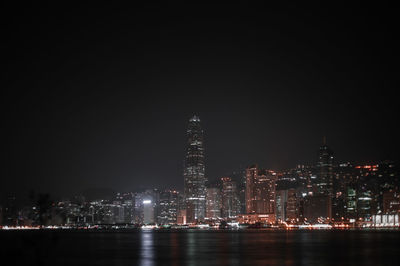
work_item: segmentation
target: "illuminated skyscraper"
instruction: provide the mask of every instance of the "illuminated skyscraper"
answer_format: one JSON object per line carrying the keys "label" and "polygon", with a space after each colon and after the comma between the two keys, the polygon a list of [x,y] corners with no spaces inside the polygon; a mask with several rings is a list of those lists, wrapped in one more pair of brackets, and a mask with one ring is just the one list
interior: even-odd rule
{"label": "illuminated skyscraper", "polygon": [[148,189],[144,192],[138,193],[134,196],[133,217],[133,222],[139,224],[152,224],[156,222],[156,218],[158,205],[159,194],[157,190]]}
{"label": "illuminated skyscraper", "polygon": [[230,176],[232,179],[236,184],[238,199],[240,207],[239,212],[239,213],[243,214],[246,213],[246,202],[245,198],[246,190],[246,173],[245,169],[243,169],[241,170],[235,171],[230,174]]}
{"label": "illuminated skyscraper", "polygon": [[292,188],[288,190],[287,200],[286,213],[286,219],[292,222],[296,221],[296,220],[298,217],[298,205],[296,193],[296,190]]}
{"label": "illuminated skyscraper", "polygon": [[271,214],[275,213],[275,189],[276,175],[274,172],[262,169],[258,169],[257,166],[252,166],[246,169],[246,210],[247,214]]}
{"label": "illuminated skyscraper", "polygon": [[184,192],[186,208],[187,223],[191,223],[204,220],[206,207],[206,183],[204,159],[203,132],[200,123],[199,117],[193,116],[189,121],[187,132],[187,142],[186,153],[184,163]]}
{"label": "illuminated skyscraper", "polygon": [[206,213],[206,217],[209,219],[217,219],[221,218],[222,200],[221,192],[219,188],[215,187],[210,187],[212,188],[207,188],[207,196]]}
{"label": "illuminated skyscraper", "polygon": [[255,192],[255,188],[257,177],[258,170],[256,165],[255,165],[248,167],[246,170],[246,191],[245,195],[246,201],[246,213],[249,214],[254,213],[255,200],[256,200]]}
{"label": "illuminated skyscraper", "polygon": [[282,222],[286,221],[286,216],[287,218],[286,211],[288,194],[288,190],[277,190],[276,193],[276,198],[275,203],[276,201],[275,209],[276,207],[275,213],[277,221]]}
{"label": "illuminated skyscraper", "polygon": [[237,189],[236,182],[232,181],[233,180],[229,177],[223,177],[222,179],[221,177],[222,185],[222,217],[225,218],[235,218],[240,212],[240,204],[237,192]]}
{"label": "illuminated skyscraper", "polygon": [[177,222],[177,217],[179,209],[179,194],[177,191],[171,190],[161,191],[160,195],[158,211],[157,223],[162,224],[173,224]]}
{"label": "illuminated skyscraper", "polygon": [[326,144],[326,140],[324,137],[323,145],[320,147],[319,152],[319,156],[317,166],[318,171],[317,174],[317,178],[316,183],[318,190],[320,194],[332,195],[333,179],[333,153]]}
{"label": "illuminated skyscraper", "polygon": [[155,210],[153,198],[149,195],[148,195],[144,198],[143,203],[143,223],[146,224],[151,224],[155,223]]}

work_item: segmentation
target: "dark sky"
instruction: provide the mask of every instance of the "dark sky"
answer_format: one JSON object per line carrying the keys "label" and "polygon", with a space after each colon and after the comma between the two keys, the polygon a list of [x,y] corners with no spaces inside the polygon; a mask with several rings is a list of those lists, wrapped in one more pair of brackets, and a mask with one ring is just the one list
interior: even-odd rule
{"label": "dark sky", "polygon": [[325,134],[338,162],[349,160],[359,162],[379,161],[386,159],[398,160],[399,136],[397,108],[398,98],[393,91],[399,84],[399,58],[398,15],[395,9],[382,6],[252,6],[241,5],[153,6],[79,6],[65,2],[56,6],[45,4],[2,6],[2,91],[3,159],[1,193],[25,193],[31,189],[50,192],[57,195],[72,195],[92,187],[108,187],[118,191],[131,191],[148,187],[183,187],[182,167],[185,145],[185,132],[188,120],[194,114],[200,115],[205,133],[206,151],[206,174],[211,180],[252,163],[275,169],[291,168],[300,163],[314,163],[322,138]]}

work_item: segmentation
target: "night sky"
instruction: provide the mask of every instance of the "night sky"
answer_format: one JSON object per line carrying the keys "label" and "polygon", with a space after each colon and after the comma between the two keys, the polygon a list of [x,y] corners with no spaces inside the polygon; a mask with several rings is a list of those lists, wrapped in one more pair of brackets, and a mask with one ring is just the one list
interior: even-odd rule
{"label": "night sky", "polygon": [[396,10],[385,6],[330,6],[321,7],[293,5],[282,7],[235,5],[159,6],[101,6],[95,2],[90,6],[72,5],[69,1],[59,5],[36,4],[26,7],[22,2],[17,5],[2,4],[2,107],[3,156],[1,193],[27,194],[30,189],[63,196],[77,194],[88,188],[110,188],[116,191],[133,191],[152,187],[181,189],[183,185],[182,171],[188,119],[195,114],[200,116],[205,134],[206,174],[212,180],[253,163],[272,169],[290,168],[300,163],[315,163],[323,136],[327,136],[328,144],[334,151],[336,162],[347,161],[364,162],[399,159],[399,136],[397,108],[398,98],[393,91],[399,84],[399,59],[398,14]]}

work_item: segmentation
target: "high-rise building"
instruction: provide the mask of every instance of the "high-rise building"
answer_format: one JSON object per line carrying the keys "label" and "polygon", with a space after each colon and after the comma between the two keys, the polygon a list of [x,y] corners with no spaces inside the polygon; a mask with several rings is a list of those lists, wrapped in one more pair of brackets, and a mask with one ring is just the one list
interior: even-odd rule
{"label": "high-rise building", "polygon": [[221,177],[222,185],[222,217],[225,218],[234,218],[239,214],[240,210],[240,205],[238,197],[236,182],[235,182],[229,177],[223,177],[222,179]]}
{"label": "high-rise building", "polygon": [[296,189],[292,189],[294,188],[288,190],[287,202],[286,213],[286,220],[288,220],[292,222],[294,222],[297,220],[298,216],[299,209],[298,206],[298,201],[296,193]]}
{"label": "high-rise building", "polygon": [[186,208],[186,215],[187,223],[192,223],[204,220],[206,207],[206,181],[205,172],[204,155],[203,132],[200,123],[199,117],[194,116],[189,120],[189,124],[187,130],[187,143],[184,164],[184,192]]}
{"label": "high-rise building", "polygon": [[254,165],[247,168],[246,171],[246,213],[250,214],[255,212],[255,205],[256,197],[255,193],[256,191],[256,187],[255,189],[257,182],[258,170],[256,165]]}
{"label": "high-rise building", "polygon": [[113,201],[112,206],[113,204],[113,214],[114,222],[117,223],[124,223],[125,221],[125,212],[124,207],[121,202],[122,201]]}
{"label": "high-rise building", "polygon": [[274,172],[263,169],[260,169],[255,165],[246,169],[246,212],[249,214],[260,214],[275,213],[275,187],[276,175]]}
{"label": "high-rise building", "polygon": [[316,180],[317,192],[320,194],[332,195],[333,179],[333,153],[330,149],[326,144],[326,139],[324,138],[323,144],[319,150],[319,156],[317,166],[317,176]]}
{"label": "high-rise building", "polygon": [[157,214],[159,202],[159,191],[156,189],[148,189],[145,191],[140,193],[136,193],[134,196],[133,217],[133,222],[137,224],[152,224],[156,223]]}
{"label": "high-rise building", "polygon": [[296,193],[296,189],[290,188],[292,189],[284,190],[277,190],[276,193],[276,205],[275,210],[276,220],[279,222],[283,222],[288,221],[293,222],[297,221],[298,216],[299,212],[299,204],[298,199]]}
{"label": "high-rise building", "polygon": [[146,224],[154,224],[155,222],[155,211],[153,199],[149,196],[148,195],[144,198],[143,203],[143,223]]}
{"label": "high-rise building", "polygon": [[318,195],[306,196],[304,199],[304,217],[307,222],[312,223],[317,223],[328,222],[331,218],[332,217],[331,212],[331,197],[328,195],[323,195],[322,194]]}
{"label": "high-rise building", "polygon": [[[344,162],[346,163],[341,163],[335,166],[334,171],[333,187],[332,202],[332,219],[335,221],[340,221],[344,220],[347,215],[347,191],[348,193],[347,187],[350,186],[356,176],[354,166],[348,162]],[[352,208],[351,204],[356,203],[354,202],[349,205],[350,209],[348,210],[350,214],[353,210],[355,213],[355,204]]]}
{"label": "high-rise building", "polygon": [[396,190],[388,190],[390,191],[385,191],[383,194],[383,213],[387,214],[388,213],[400,213],[400,193]]}
{"label": "high-rise building", "polygon": [[124,216],[125,214],[124,221],[126,223],[133,223],[133,200],[131,199],[125,199],[122,205],[124,208]]}
{"label": "high-rise building", "polygon": [[173,224],[177,223],[177,218],[179,206],[179,194],[176,190],[172,190],[161,191],[160,195],[157,222],[160,224]]}
{"label": "high-rise building", "polygon": [[246,202],[245,198],[246,192],[246,173],[245,169],[241,169],[243,170],[238,170],[231,173],[230,176],[231,178],[236,184],[237,193],[240,206],[240,208],[239,213],[243,214],[246,213]]}
{"label": "high-rise building", "polygon": [[277,190],[276,193],[276,208],[275,212],[276,216],[276,219],[278,222],[282,222],[286,221],[286,210],[288,194],[288,190]]}
{"label": "high-rise building", "polygon": [[356,190],[354,186],[348,185],[346,192],[346,218],[351,219],[355,219],[357,215],[357,201],[356,197],[357,195]]}
{"label": "high-rise building", "polygon": [[135,194],[133,198],[134,202],[133,209],[133,223],[138,224],[142,224],[143,222],[143,201],[144,193],[135,193]]}
{"label": "high-rise building", "polygon": [[221,203],[222,205],[221,193],[220,189],[216,187],[209,187],[211,188],[207,188],[206,207],[206,217],[209,219],[220,219],[221,217],[221,207],[222,209]]}
{"label": "high-rise building", "polygon": [[400,180],[398,172],[394,163],[390,161],[385,161],[378,164],[359,165],[355,167],[356,173],[354,180],[356,182],[357,192],[357,196],[361,197],[361,203],[359,198],[357,204],[363,205],[362,209],[358,208],[358,218],[368,218],[369,214],[380,213],[384,211],[383,201],[383,193],[389,190],[398,190],[400,185]]}

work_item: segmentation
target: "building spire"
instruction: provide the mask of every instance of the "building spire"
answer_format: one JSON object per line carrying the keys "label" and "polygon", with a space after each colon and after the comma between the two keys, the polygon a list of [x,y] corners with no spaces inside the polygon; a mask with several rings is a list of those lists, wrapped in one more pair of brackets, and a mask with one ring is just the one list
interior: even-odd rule
{"label": "building spire", "polygon": [[326,136],[323,136],[323,145],[326,146],[327,140],[326,141]]}

